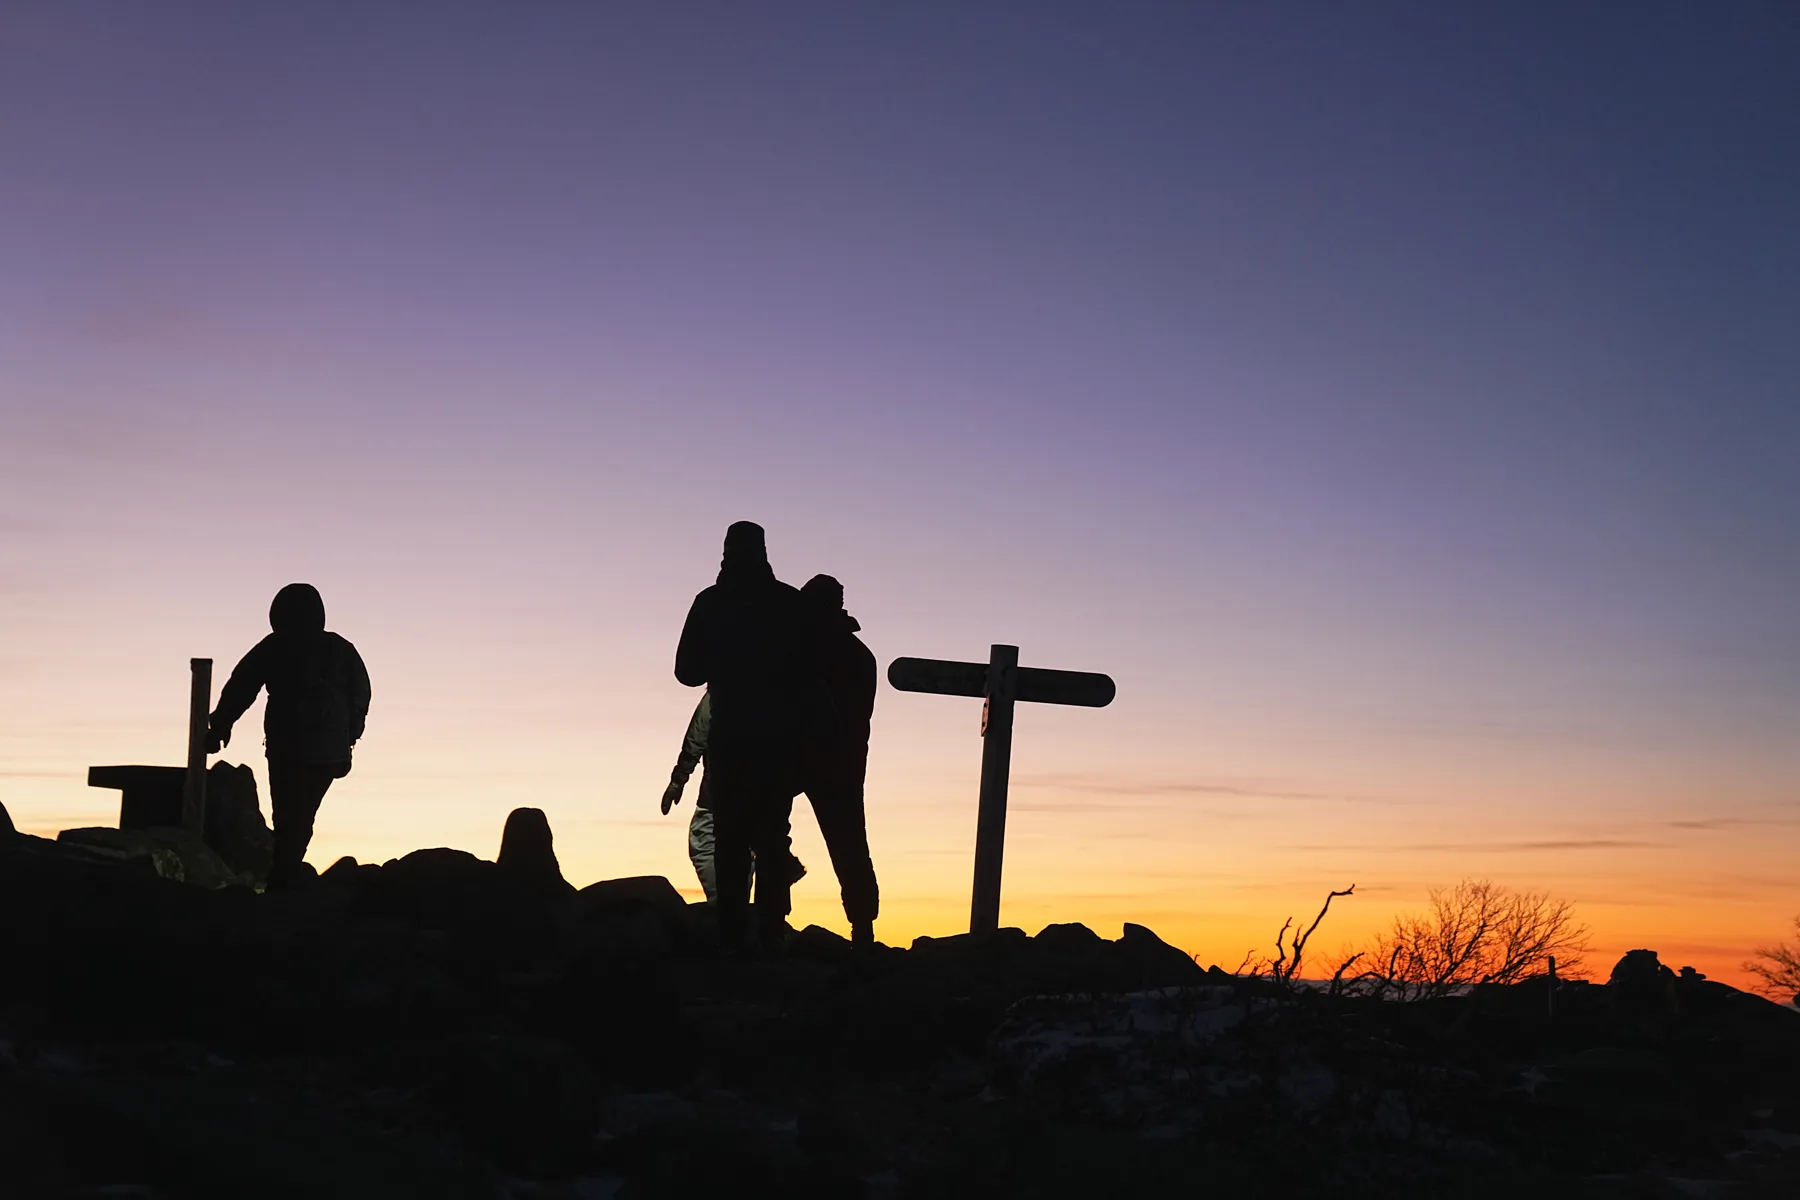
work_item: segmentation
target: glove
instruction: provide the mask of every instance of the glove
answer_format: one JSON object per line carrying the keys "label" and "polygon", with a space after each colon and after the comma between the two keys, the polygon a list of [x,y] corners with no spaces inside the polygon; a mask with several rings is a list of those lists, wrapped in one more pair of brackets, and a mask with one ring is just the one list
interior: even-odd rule
{"label": "glove", "polygon": [[220,753],[229,743],[232,725],[209,722],[209,729],[207,741],[207,753],[211,755]]}
{"label": "glove", "polygon": [[683,783],[672,780],[663,794],[661,802],[661,811],[665,816],[669,813],[672,807],[680,803],[684,788]]}

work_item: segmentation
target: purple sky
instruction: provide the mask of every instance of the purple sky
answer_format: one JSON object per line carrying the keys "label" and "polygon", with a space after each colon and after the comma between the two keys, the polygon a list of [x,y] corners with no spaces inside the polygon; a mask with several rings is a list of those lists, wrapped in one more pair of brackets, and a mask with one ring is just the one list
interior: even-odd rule
{"label": "purple sky", "polygon": [[[878,653],[981,658],[990,640],[1019,642],[1025,663],[1112,671],[1122,690],[1113,710],[1022,717],[1018,802],[1062,813],[1068,827],[1015,820],[1007,867],[1021,922],[1130,908],[1166,852],[1168,911],[1281,915],[1347,874],[1405,897],[1473,870],[1555,886],[1598,910],[1650,885],[1668,914],[1736,897],[1695,946],[1777,936],[1789,916],[1800,769],[1800,12],[1791,5],[1186,5],[884,5],[10,4],[0,4],[0,779],[19,823],[49,828],[111,801],[79,786],[90,762],[176,760],[184,658],[233,659],[254,640],[276,587],[306,577],[370,660],[377,697],[360,773],[326,804],[321,846],[364,855],[495,836],[507,808],[536,798],[588,873],[682,872],[679,832],[652,809],[692,700],[667,671],[687,599],[710,579],[726,522],[762,520],[782,575],[838,574]],[[966,904],[976,716],[958,702],[883,694],[871,788],[893,893],[954,914]],[[1128,845],[1094,852],[1081,813]]]}

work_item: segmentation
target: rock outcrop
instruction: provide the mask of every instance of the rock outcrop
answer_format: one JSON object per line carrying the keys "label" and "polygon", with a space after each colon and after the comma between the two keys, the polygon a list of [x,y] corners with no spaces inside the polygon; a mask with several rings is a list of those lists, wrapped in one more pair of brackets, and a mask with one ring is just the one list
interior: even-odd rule
{"label": "rock outcrop", "polygon": [[123,860],[146,860],[162,878],[205,888],[217,888],[232,885],[249,886],[255,882],[253,876],[235,870],[203,839],[180,828],[158,827],[127,829],[92,827],[65,830],[58,834],[57,842],[80,846],[93,853]]}
{"label": "rock outcrop", "polygon": [[235,765],[219,761],[207,771],[204,840],[234,872],[259,882],[266,881],[273,857],[273,838],[271,830],[262,813],[254,771],[247,765]]}
{"label": "rock outcrop", "polygon": [[523,1197],[749,1195],[898,1197],[1260,1195],[1680,1195],[1706,1184],[1720,1195],[1800,1195],[1800,1014],[1638,955],[1605,986],[1563,982],[1550,1009],[1544,981],[1415,1004],[1336,998],[1203,969],[1141,925],[1112,940],[1078,925],[934,938],[857,955],[837,932],[808,926],[777,960],[720,958],[703,935],[709,916],[658,876],[608,880],[575,892],[544,887],[462,850],[428,848],[376,866],[342,859],[310,886],[266,895],[176,882],[143,853],[19,836],[0,846],[0,1194]]}
{"label": "rock outcrop", "polygon": [[497,864],[502,871],[521,885],[548,893],[561,893],[574,891],[562,874],[554,851],[552,831],[543,810],[535,808],[518,808],[511,812],[505,822]]}

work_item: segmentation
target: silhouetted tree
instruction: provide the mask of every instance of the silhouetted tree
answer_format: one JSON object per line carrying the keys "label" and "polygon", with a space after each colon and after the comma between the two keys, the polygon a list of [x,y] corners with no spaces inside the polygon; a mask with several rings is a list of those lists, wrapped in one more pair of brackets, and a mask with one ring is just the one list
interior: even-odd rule
{"label": "silhouetted tree", "polygon": [[[1333,899],[1354,895],[1355,884],[1345,889],[1330,891],[1315,919],[1304,931],[1294,928],[1294,919],[1290,916],[1278,932],[1275,942],[1277,953],[1274,957],[1257,960],[1251,965],[1254,953],[1248,954],[1236,973],[1244,974],[1247,967],[1250,974],[1257,976],[1267,975],[1271,981],[1285,988],[1292,988],[1299,974],[1310,939],[1327,914]],[[1338,982],[1334,978],[1334,991]]]}
{"label": "silhouetted tree", "polygon": [[[1572,903],[1538,892],[1519,892],[1486,880],[1464,880],[1453,887],[1431,889],[1427,912],[1396,916],[1390,930],[1369,950],[1359,953],[1371,966],[1351,982],[1356,991],[1406,1000],[1427,999],[1452,994],[1476,985],[1513,983],[1543,970],[1549,957],[1556,957],[1559,974],[1575,974],[1589,948],[1587,928],[1574,920]],[[1353,955],[1340,965],[1338,979],[1357,957]]]}
{"label": "silhouetted tree", "polygon": [[[1782,943],[1758,948],[1753,959],[1743,964],[1743,969],[1758,978],[1759,982],[1753,986],[1754,990],[1774,1000],[1800,1004],[1800,938],[1793,944]],[[1795,932],[1800,933],[1800,915],[1794,919]]]}

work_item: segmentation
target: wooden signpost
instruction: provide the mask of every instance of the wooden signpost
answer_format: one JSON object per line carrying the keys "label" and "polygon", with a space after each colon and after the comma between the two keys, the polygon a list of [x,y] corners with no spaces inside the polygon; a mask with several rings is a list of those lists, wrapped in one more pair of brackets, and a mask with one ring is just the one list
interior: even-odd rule
{"label": "wooden signpost", "polygon": [[197,835],[204,833],[206,798],[205,792],[212,664],[211,658],[195,658],[190,660],[191,678],[186,772],[184,780],[182,815],[182,826]]}
{"label": "wooden signpost", "polygon": [[980,788],[970,931],[974,934],[998,930],[1002,863],[1015,701],[1105,707],[1116,697],[1114,680],[1103,674],[1019,667],[1017,646],[993,644],[988,664],[913,658],[895,658],[888,670],[888,682],[898,690],[985,698],[982,728],[984,740]]}

